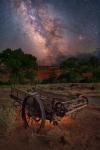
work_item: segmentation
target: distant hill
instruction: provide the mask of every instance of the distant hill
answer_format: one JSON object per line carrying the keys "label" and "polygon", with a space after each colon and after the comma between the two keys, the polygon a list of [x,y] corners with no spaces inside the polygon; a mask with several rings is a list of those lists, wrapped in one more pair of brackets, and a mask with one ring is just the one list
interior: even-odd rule
{"label": "distant hill", "polygon": [[99,48],[93,53],[94,55],[95,56],[98,58],[100,58],[100,48]]}
{"label": "distant hill", "polygon": [[78,59],[85,58],[83,59],[87,58],[85,59],[95,56],[96,58],[100,58],[100,48],[97,48],[96,51],[94,51],[90,53],[81,53],[76,55],[76,58],[80,58]]}

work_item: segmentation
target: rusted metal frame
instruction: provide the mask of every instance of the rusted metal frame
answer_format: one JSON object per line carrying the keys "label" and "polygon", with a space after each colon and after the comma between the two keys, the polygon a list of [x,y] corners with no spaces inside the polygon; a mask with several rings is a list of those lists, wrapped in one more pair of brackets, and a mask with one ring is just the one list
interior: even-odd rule
{"label": "rusted metal frame", "polygon": [[80,107],[74,109],[70,111],[66,112],[66,115],[69,115],[82,109],[88,106],[86,105],[88,104],[84,105]]}
{"label": "rusted metal frame", "polygon": [[40,99],[39,95],[33,95],[35,96],[31,95],[33,96],[28,95],[24,100],[22,106],[22,118],[25,124],[25,127],[29,126],[28,125],[25,114],[25,110],[26,104],[28,100],[30,97],[35,98],[35,99],[38,103],[40,108],[41,114],[41,122],[40,126],[37,130],[36,133],[40,133],[39,132],[41,129],[42,128],[46,125],[45,124],[46,116],[44,106],[41,100]]}

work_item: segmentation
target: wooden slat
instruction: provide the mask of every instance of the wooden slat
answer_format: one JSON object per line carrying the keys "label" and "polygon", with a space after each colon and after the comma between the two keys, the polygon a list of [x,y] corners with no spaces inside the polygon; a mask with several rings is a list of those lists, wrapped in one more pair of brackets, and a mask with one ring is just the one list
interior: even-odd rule
{"label": "wooden slat", "polygon": [[14,88],[12,88],[11,91],[11,97],[14,99],[18,99],[23,101],[26,96],[33,96],[37,94],[37,92],[31,93],[30,93],[26,91]]}
{"label": "wooden slat", "polygon": [[82,105],[84,106],[79,107],[67,112],[66,115],[69,115],[73,113],[78,111],[79,110],[80,110],[88,106],[86,105]]}
{"label": "wooden slat", "polygon": [[59,99],[59,94],[55,94],[50,92],[50,93],[42,91],[35,92],[33,93],[25,91],[20,89],[12,88],[11,90],[11,94],[12,98],[16,100],[17,103],[18,101],[21,105],[26,96],[32,96],[32,97],[38,94],[40,94],[40,98],[43,103],[43,104],[46,108],[47,105],[47,107],[51,105],[51,102],[54,98],[58,100],[57,101],[63,102],[63,103],[67,109],[67,104],[69,105],[68,108],[69,106],[69,111],[65,114],[68,115],[72,113],[82,109],[87,106],[87,103],[85,102],[78,103],[77,99],[73,100],[71,100],[69,101],[66,97],[66,102],[65,100],[65,96],[63,97],[60,93],[60,97]]}

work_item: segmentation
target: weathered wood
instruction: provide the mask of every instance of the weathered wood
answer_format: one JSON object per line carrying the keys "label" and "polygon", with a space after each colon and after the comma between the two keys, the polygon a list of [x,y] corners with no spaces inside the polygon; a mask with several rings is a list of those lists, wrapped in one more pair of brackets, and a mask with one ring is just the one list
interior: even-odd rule
{"label": "weathered wood", "polygon": [[69,96],[68,98],[67,95],[57,94],[50,92],[46,92],[42,90],[32,91],[34,92],[28,92],[24,90],[13,88],[11,90],[11,97],[17,102],[21,105],[22,105],[22,118],[24,121],[26,126],[26,123],[28,126],[27,117],[31,118],[29,117],[31,116],[35,122],[39,123],[40,119],[41,120],[41,124],[40,124],[38,129],[36,130],[37,132],[43,127],[42,124],[44,124],[44,120],[46,119],[50,121],[55,121],[56,116],[60,117],[64,117],[65,115],[69,115],[82,109],[86,107],[88,103],[88,101],[86,97],[82,95],[81,94],[78,98],[76,95],[75,99],[73,99],[69,100]]}
{"label": "weathered wood", "polygon": [[87,107],[87,104],[84,105],[79,107],[67,112],[66,115],[69,115],[73,113],[83,109],[83,108]]}
{"label": "weathered wood", "polygon": [[78,100],[79,100],[78,98],[70,100],[68,98],[66,95],[58,94],[60,93],[56,94],[51,92],[46,92],[41,90],[37,90],[37,92],[32,92],[34,93],[30,92],[27,92],[27,91],[15,88],[11,88],[11,97],[17,101],[17,102],[22,103],[24,99],[28,96],[32,96],[32,97],[36,95],[40,95],[40,98],[44,105],[48,105],[51,104],[52,100],[54,100],[62,102],[65,106],[72,105],[73,105],[73,108],[78,107],[82,105],[85,105],[86,103],[85,101],[85,104],[83,100],[83,103],[79,103],[78,105]]}
{"label": "weathered wood", "polygon": [[32,92],[27,92],[27,91],[15,88],[11,88],[11,95],[10,96],[15,99],[21,101],[22,101],[28,96],[33,96],[37,94],[37,92],[31,93]]}

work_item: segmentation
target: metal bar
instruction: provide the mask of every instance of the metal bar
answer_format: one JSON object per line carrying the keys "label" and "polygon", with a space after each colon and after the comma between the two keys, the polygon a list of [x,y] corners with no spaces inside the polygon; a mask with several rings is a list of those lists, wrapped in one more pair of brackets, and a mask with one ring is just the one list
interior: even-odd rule
{"label": "metal bar", "polygon": [[60,102],[64,104],[64,105],[68,110],[68,112],[66,112],[66,115],[68,115],[82,109],[87,106],[87,103],[85,101],[81,102],[78,102],[78,98],[77,97],[74,101],[73,99],[69,101],[67,97],[67,96],[66,94],[66,98],[65,100],[65,95],[61,95],[61,93],[59,98],[59,94],[55,94],[51,92],[39,91],[32,93],[33,92],[28,92],[24,90],[13,88],[11,88],[11,94],[12,98],[16,100],[16,102],[19,102],[17,103],[22,104],[23,100],[28,96],[32,96],[33,97],[37,95],[38,97],[40,94],[40,100],[42,101],[43,105],[45,108],[45,109],[49,109],[47,108],[50,107],[52,103],[51,104],[52,100],[56,99],[55,100],[58,102]]}
{"label": "metal bar", "polygon": [[88,105],[84,105],[80,107],[79,107],[67,112],[66,115],[69,115],[73,113],[86,107]]}

